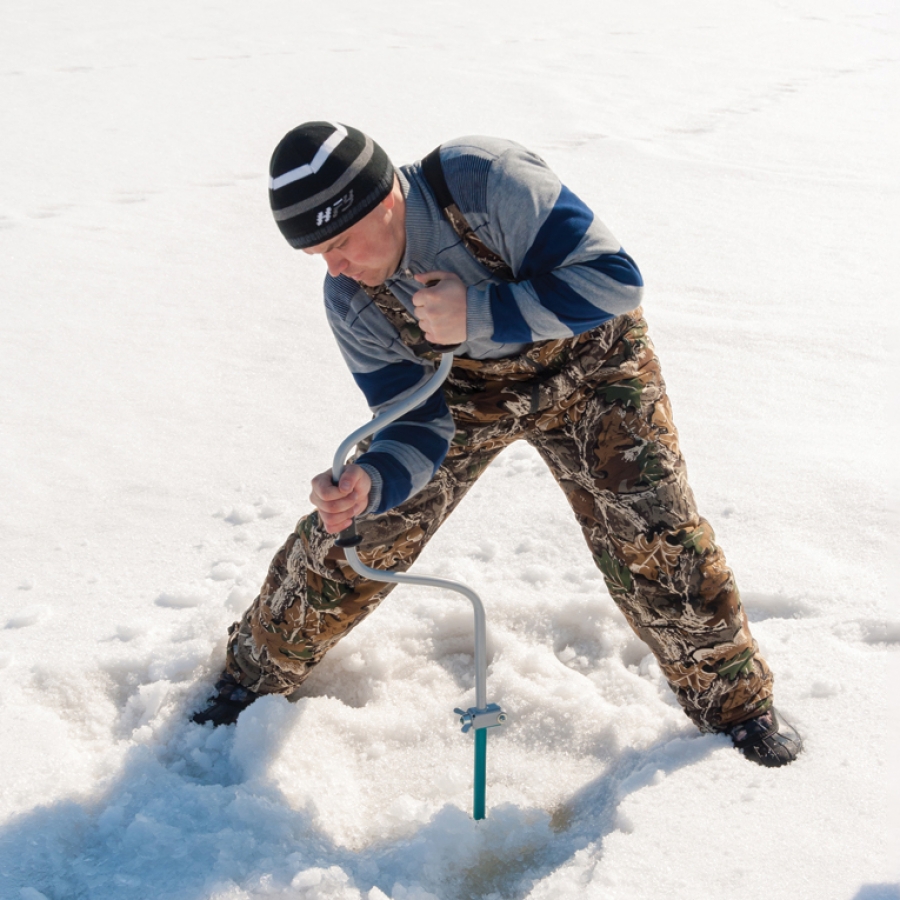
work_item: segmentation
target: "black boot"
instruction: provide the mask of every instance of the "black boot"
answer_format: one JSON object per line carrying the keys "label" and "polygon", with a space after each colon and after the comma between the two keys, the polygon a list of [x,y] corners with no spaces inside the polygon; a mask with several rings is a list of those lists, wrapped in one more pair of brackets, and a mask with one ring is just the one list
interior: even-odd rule
{"label": "black boot", "polygon": [[192,716],[192,721],[202,725],[212,721],[213,726],[228,725],[235,723],[240,713],[261,695],[251,691],[241,685],[230,675],[225,673],[215,685],[216,692],[207,702],[206,706]]}
{"label": "black boot", "polygon": [[795,729],[785,721],[779,722],[774,707],[759,716],[733,726],[727,732],[735,745],[748,759],[758,764],[769,767],[777,767],[789,764],[794,761],[802,750],[802,739]]}

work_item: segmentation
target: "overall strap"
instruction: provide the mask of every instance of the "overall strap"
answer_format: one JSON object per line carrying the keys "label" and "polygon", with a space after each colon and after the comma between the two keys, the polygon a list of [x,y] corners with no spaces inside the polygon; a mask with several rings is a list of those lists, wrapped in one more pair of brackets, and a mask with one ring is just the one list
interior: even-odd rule
{"label": "overall strap", "polygon": [[448,222],[477,261],[494,275],[508,282],[516,282],[515,276],[508,264],[494,251],[487,247],[475,233],[459,209],[448,187],[440,157],[440,145],[422,160],[422,172]]}
{"label": "overall strap", "polygon": [[[440,146],[423,158],[422,172],[445,217],[467,249],[481,265],[495,276],[509,282],[515,282],[515,275],[505,261],[478,238],[458,207],[448,187],[440,159]],[[422,359],[438,360],[443,351],[427,341],[417,321],[385,285],[374,287],[360,285],[387,319],[397,330],[403,343]]]}
{"label": "overall strap", "polygon": [[410,314],[385,284],[374,287],[360,284],[360,286],[371,299],[379,310],[397,331],[403,344],[410,348],[416,356],[424,359],[439,360],[443,352],[427,341],[417,319]]}

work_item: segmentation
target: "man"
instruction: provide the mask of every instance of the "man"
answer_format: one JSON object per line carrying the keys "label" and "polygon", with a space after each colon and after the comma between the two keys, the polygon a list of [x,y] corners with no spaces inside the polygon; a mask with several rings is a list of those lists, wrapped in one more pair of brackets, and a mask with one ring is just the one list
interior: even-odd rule
{"label": "man", "polygon": [[326,262],[325,305],[331,327],[354,378],[376,413],[405,397],[434,374],[435,345],[458,345],[453,369],[444,389],[378,433],[334,485],[329,470],[313,478],[311,499],[316,511],[303,519],[275,557],[259,596],[230,633],[225,671],[207,707],[193,717],[198,723],[229,724],[260,694],[294,692],[327,650],[377,606],[393,586],[364,580],[350,569],[333,537],[359,516],[365,519],[359,557],[374,568],[405,570],[495,455],[514,440],[527,439],[547,463],[565,493],[613,598],[637,634],[650,646],[684,710],[702,731],[728,733],[746,757],[776,767],[794,761],[803,744],[794,730],[777,718],[772,703],[772,675],[751,635],[733,577],[709,525],[696,511],[659,367],[639,306],[643,282],[634,262],[582,201],[564,186],[540,158],[513,142],[489,138],[451,140],[419,163],[396,170],[382,149],[364,133],[342,125],[315,121],[295,128],[277,146],[270,167],[270,200],[276,222],[289,244]]}

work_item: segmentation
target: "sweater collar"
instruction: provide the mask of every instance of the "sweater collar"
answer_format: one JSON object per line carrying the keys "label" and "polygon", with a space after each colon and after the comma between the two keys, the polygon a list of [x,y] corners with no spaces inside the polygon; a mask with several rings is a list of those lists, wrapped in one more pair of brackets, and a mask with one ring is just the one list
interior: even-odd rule
{"label": "sweater collar", "polygon": [[408,272],[416,274],[433,269],[439,246],[439,225],[441,218],[441,213],[430,191],[423,182],[420,163],[398,169],[398,177],[406,204],[406,247],[398,270],[394,277],[401,277]]}

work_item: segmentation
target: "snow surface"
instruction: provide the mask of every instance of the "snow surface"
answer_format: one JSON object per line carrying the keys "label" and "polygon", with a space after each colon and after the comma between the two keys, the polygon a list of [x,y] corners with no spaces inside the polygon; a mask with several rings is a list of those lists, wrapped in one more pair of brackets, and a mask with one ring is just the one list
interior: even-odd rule
{"label": "snow surface", "polygon": [[[266,897],[348,900],[494,898],[824,898],[882,900],[899,898],[897,689],[900,618],[896,605],[898,177],[898,10],[891,0],[630,2],[368,3],[5,0],[0,18],[0,347],[0,705],[0,896],[5,900],[243,900]],[[758,640],[777,673],[777,703],[805,735],[807,751],[795,765],[771,772],[746,763],[721,736],[700,736],[676,707],[655,663],[615,610],[557,487],[526,444],[504,453],[420,560],[419,570],[462,578],[484,596],[491,630],[489,695],[510,711],[510,726],[489,739],[488,819],[471,821],[472,748],[449,711],[473,702],[470,611],[462,598],[403,587],[318,667],[295,700],[264,698],[231,729],[207,730],[187,723],[220,669],[226,628],[253,598],[272,553],[307,507],[308,481],[367,412],[330,338],[320,306],[321,263],[289,250],[272,223],[265,194],[267,157],[282,134],[304,119],[343,120],[372,133],[398,162],[420,157],[443,139],[472,132],[512,137],[539,151],[604,220],[639,262],[648,286],[645,307],[669,384],[695,491],[736,571]]]}

